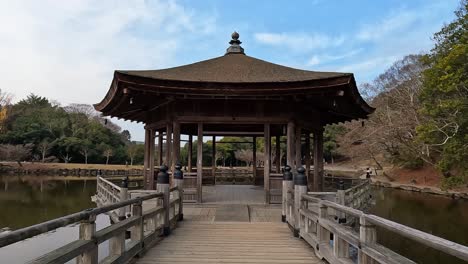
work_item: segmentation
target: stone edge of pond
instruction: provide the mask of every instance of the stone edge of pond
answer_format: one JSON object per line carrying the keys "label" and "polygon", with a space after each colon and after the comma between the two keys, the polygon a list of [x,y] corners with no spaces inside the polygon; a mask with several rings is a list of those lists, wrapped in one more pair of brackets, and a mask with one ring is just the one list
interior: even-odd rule
{"label": "stone edge of pond", "polygon": [[383,182],[384,181],[373,180],[371,185],[375,186],[387,188],[391,188],[409,191],[439,195],[450,197],[456,199],[467,199],[468,201],[468,193],[465,192],[451,191],[450,190],[446,191],[432,187],[412,185],[403,184],[399,183]]}

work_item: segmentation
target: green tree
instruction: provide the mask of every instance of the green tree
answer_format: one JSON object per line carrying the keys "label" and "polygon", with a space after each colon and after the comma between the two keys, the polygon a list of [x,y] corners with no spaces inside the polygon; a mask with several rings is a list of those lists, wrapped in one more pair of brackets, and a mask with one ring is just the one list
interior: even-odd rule
{"label": "green tree", "polygon": [[438,160],[437,165],[448,176],[450,172],[455,171],[464,177],[468,170],[468,125],[468,0],[461,1],[461,6],[455,13],[457,18],[434,35],[435,45],[431,52],[423,60],[429,66],[423,73],[423,81],[424,87],[421,94],[422,113],[428,117],[426,121],[418,127],[418,138],[433,150],[432,156]]}

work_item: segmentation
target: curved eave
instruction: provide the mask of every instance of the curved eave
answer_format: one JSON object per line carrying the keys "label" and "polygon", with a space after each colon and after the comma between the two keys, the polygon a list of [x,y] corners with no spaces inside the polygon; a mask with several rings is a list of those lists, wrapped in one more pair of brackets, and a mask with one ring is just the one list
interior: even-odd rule
{"label": "curved eave", "polygon": [[344,96],[360,109],[356,112],[360,112],[352,118],[344,118],[348,120],[363,118],[374,112],[375,108],[369,106],[361,96],[357,88],[353,74],[346,74],[341,76],[311,80],[276,82],[244,82],[240,83],[230,82],[183,81],[177,80],[157,79],[132,75],[116,71],[110,88],[106,95],[101,102],[94,105],[96,110],[105,113],[113,112],[113,110],[118,108],[127,98],[127,93],[124,93],[124,89],[128,88],[142,92],[149,93],[182,94],[194,94],[206,96],[227,96],[231,97],[240,96],[275,96],[300,95],[312,92],[333,92],[339,90],[343,90]]}

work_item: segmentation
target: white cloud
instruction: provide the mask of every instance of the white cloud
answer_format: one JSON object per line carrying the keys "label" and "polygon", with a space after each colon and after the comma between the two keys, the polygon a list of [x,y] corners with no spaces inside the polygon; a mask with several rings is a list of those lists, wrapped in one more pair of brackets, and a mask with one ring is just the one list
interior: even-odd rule
{"label": "white cloud", "polygon": [[307,63],[308,66],[313,66],[325,63],[333,62],[336,61],[355,56],[363,50],[362,48],[358,48],[360,49],[355,49],[347,52],[345,53],[334,55],[327,54],[321,55],[313,55],[309,60]]}
{"label": "white cloud", "polygon": [[[201,15],[185,8],[174,1],[146,1],[142,0],[126,1],[83,1],[73,0],[61,1],[4,1],[0,3],[0,75],[1,89],[14,94],[17,101],[32,93],[57,100],[63,104],[74,103],[98,103],[108,90],[114,69],[137,69],[158,68],[173,65],[178,51],[188,38],[201,38],[214,30],[214,17]],[[142,131],[138,131],[137,139],[143,138]]]}
{"label": "white cloud", "polygon": [[303,33],[255,33],[254,36],[255,40],[261,43],[270,45],[275,46],[283,46],[291,49],[295,51],[310,51],[316,49],[321,49],[340,46],[344,43],[345,39],[343,36],[334,37],[318,33],[307,34]]}
{"label": "white cloud", "polygon": [[357,39],[367,41],[371,41],[378,40],[389,35],[393,35],[397,32],[407,29],[409,27],[419,19],[421,13],[417,12],[407,11],[400,11],[400,12],[392,14],[380,21],[376,23],[368,24],[364,25],[357,34]]}

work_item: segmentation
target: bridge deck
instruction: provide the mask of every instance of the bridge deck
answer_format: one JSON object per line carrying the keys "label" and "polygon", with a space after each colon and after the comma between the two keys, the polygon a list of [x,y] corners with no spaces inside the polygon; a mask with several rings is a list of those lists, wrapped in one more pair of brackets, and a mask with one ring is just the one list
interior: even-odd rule
{"label": "bridge deck", "polygon": [[310,246],[302,240],[294,237],[285,223],[246,222],[209,222],[183,221],[175,231],[150,250],[140,259],[135,263],[142,264],[165,263],[323,263],[316,256]]}

